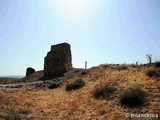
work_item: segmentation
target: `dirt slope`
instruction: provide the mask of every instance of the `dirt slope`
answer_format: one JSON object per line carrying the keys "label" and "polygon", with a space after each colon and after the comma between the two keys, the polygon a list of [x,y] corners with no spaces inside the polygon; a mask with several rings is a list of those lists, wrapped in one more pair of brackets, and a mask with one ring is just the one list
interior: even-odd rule
{"label": "dirt slope", "polygon": [[[13,110],[18,112],[22,119],[37,120],[126,120],[130,119],[125,117],[125,113],[142,113],[153,114],[160,113],[160,78],[150,78],[144,74],[148,68],[144,66],[130,66],[125,69],[119,69],[119,65],[100,65],[102,66],[95,67],[88,70],[88,72],[82,72],[82,70],[77,70],[73,72],[72,76],[64,78],[62,86],[56,89],[49,90],[46,86],[40,90],[39,89],[21,90],[0,90],[0,118],[4,118],[8,112]],[[124,89],[134,85],[138,85],[147,93],[147,97],[145,105],[139,108],[130,108],[122,106],[119,102],[119,93]],[[105,83],[110,82],[117,89],[110,99],[104,100],[98,100],[92,97],[92,92],[95,87],[101,83]],[[71,82],[81,77],[85,82],[85,86],[80,89],[71,91],[65,91],[65,85],[69,82]],[[143,118],[143,120],[147,120],[150,118]],[[135,120],[139,120],[139,118],[135,118]]]}

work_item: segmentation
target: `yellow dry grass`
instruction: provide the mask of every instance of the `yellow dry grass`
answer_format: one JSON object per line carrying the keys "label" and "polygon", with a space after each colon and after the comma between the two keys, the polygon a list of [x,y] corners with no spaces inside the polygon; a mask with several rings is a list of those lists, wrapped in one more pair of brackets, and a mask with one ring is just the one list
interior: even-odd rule
{"label": "yellow dry grass", "polygon": [[[148,68],[141,66],[134,67],[130,67],[125,70],[116,70],[116,66],[110,65],[112,66],[101,66],[90,69],[86,75],[80,76],[85,82],[85,86],[80,89],[76,90],[70,91],[69,92],[65,90],[65,86],[67,83],[67,81],[63,83],[63,84],[60,88],[51,90],[47,89],[37,90],[16,90],[18,91],[12,90],[0,90],[0,118],[4,118],[5,115],[10,111],[14,110],[18,112],[23,119],[36,120],[68,120],[129,120],[125,117],[125,113],[155,113],[155,114],[160,112],[160,79],[151,78],[147,77],[144,72]],[[147,96],[146,105],[140,108],[130,108],[124,107],[120,105],[118,97],[120,92],[124,89],[134,85],[138,85],[145,91],[147,92]],[[98,100],[92,97],[92,93],[93,89],[100,83],[105,83],[108,82],[112,83],[118,90],[113,94],[113,98],[108,100]],[[72,81],[80,77],[76,75],[69,80]],[[150,118],[143,118],[144,120],[148,120]],[[135,120],[139,120],[139,118],[135,118]]]}

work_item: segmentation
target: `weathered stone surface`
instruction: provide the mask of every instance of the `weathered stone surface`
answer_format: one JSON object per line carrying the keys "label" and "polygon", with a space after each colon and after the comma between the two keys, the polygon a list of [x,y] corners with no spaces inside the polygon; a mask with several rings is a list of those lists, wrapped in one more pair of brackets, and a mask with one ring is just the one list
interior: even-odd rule
{"label": "weathered stone surface", "polygon": [[51,78],[59,77],[63,76],[65,72],[71,68],[72,68],[72,63],[71,52],[70,45],[67,43],[63,43],[59,44],[51,46],[51,51],[47,53],[47,57],[46,55],[44,62],[45,60],[44,65],[44,77],[53,77]]}
{"label": "weathered stone surface", "polygon": [[26,76],[27,76],[35,72],[35,69],[34,69],[30,67],[28,67],[26,71]]}

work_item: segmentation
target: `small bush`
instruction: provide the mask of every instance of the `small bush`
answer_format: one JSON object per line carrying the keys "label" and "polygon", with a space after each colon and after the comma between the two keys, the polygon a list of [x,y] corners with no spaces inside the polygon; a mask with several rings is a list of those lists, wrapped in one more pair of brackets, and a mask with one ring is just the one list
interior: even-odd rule
{"label": "small bush", "polygon": [[77,69],[73,72],[76,73],[81,72],[79,71],[81,70]]}
{"label": "small bush", "polygon": [[154,65],[156,68],[160,68],[160,62],[155,62]]}
{"label": "small bush", "polygon": [[82,70],[81,75],[84,75],[88,73],[87,71],[83,71]]}
{"label": "small bush", "polygon": [[143,105],[144,103],[145,94],[143,90],[139,87],[133,87],[128,89],[127,89],[123,91],[122,92],[120,95],[120,103],[123,105],[125,105],[129,107],[137,107]]}
{"label": "small bush", "polygon": [[63,83],[59,82],[55,82],[51,83],[48,87],[50,89],[52,89],[60,87],[60,85]]}
{"label": "small bush", "polygon": [[155,69],[151,68],[153,69],[148,69],[145,73],[147,76],[152,77],[159,77],[159,75],[157,69]]}
{"label": "small bush", "polygon": [[9,113],[5,116],[5,120],[21,120],[20,116],[17,112],[13,111],[10,113]]}
{"label": "small bush", "polygon": [[120,64],[117,68],[117,70],[126,70],[128,68],[127,64],[122,64],[121,66]]}
{"label": "small bush", "polygon": [[73,90],[78,89],[84,86],[85,84],[85,83],[82,79],[78,79],[76,80],[72,83],[68,83],[66,86],[66,90]]}
{"label": "small bush", "polygon": [[105,83],[107,84],[102,84],[96,87],[93,92],[93,97],[97,99],[101,98],[106,99],[104,98],[109,97],[107,96],[111,94],[116,90],[111,84]]}

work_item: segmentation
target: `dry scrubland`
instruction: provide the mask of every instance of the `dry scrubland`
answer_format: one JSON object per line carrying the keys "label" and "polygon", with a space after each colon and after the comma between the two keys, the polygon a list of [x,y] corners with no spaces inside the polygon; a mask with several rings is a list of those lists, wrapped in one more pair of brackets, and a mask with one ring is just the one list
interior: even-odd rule
{"label": "dry scrubland", "polygon": [[[144,66],[138,66],[128,65],[127,67],[116,65],[99,65],[101,66],[91,68],[87,72],[83,72],[80,70],[75,71],[70,79],[65,79],[63,83],[59,88],[55,89],[48,89],[47,87],[42,89],[20,90],[0,90],[0,118],[4,119],[10,111],[15,111],[19,114],[22,119],[37,120],[98,120],[125,120],[129,119],[125,117],[125,113],[160,113],[160,77],[148,77],[144,72],[151,67]],[[122,91],[123,90],[133,86],[139,86],[145,91],[146,97],[144,105],[137,108],[132,108],[124,106],[120,104],[119,96]],[[103,84],[105,83],[109,83],[116,88],[115,92],[114,92],[105,99],[99,98],[101,99],[95,99],[93,96],[93,91],[98,84]],[[80,78],[85,81],[85,85],[81,89],[66,91],[65,88],[67,83],[75,80]],[[147,120],[150,118],[145,118]],[[139,120],[139,118],[136,119]]]}

